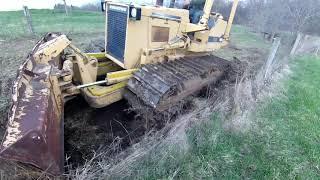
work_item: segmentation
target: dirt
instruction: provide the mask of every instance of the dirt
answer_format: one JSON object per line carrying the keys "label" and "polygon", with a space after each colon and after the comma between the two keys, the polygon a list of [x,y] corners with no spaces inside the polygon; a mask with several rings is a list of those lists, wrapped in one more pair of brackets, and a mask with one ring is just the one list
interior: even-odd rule
{"label": "dirt", "polygon": [[[72,170],[79,166],[84,164],[88,160],[92,158],[94,152],[104,151],[108,150],[108,156],[111,157],[118,154],[132,145],[140,141],[144,136],[146,132],[146,121],[137,114],[129,109],[132,109],[124,100],[113,104],[107,107],[99,109],[89,108],[86,102],[80,97],[67,102],[65,106],[65,143],[66,165],[66,170]],[[25,39],[4,43],[0,41],[0,60],[5,66],[1,65],[1,69],[2,73],[0,79],[2,81],[11,82],[15,76],[16,70],[36,42],[36,39]],[[229,59],[233,59],[235,57],[241,61],[250,62],[249,64],[256,67],[248,69],[258,69],[263,63],[266,51],[256,48],[244,49],[234,46],[230,46],[219,53]],[[88,38],[75,44],[81,47],[80,48],[87,52],[98,52],[103,50],[101,37],[97,37],[97,41],[92,41]],[[4,101],[0,108],[0,114],[2,121],[0,132],[0,136],[4,132],[5,122],[9,96],[6,94],[1,94],[0,100]],[[215,86],[209,90],[205,89],[196,96],[200,97],[212,96],[215,92],[219,88]],[[182,112],[192,111],[192,104],[185,106]],[[228,81],[218,82],[219,87],[222,88],[228,84]],[[156,128],[156,130],[161,129],[165,124]],[[237,78],[234,74],[230,79],[235,79]],[[91,45],[87,47],[86,43]],[[175,117],[170,118],[173,121]],[[9,88],[4,91],[8,92]]]}
{"label": "dirt", "polygon": [[[239,62],[233,64],[233,71],[228,73],[222,80],[218,81],[215,85],[208,88],[204,88],[201,92],[194,95],[179,103],[175,107],[179,109],[173,113],[160,114],[150,113],[148,117],[140,111],[132,111],[132,109],[125,100],[115,103],[110,106],[104,108],[98,109],[89,108],[86,102],[81,98],[74,99],[66,104],[65,113],[65,150],[68,161],[66,162],[67,170],[72,170],[76,167],[80,166],[89,161],[95,153],[103,152],[105,157],[112,159],[112,157],[116,156],[141,140],[147,134],[151,136],[154,133],[163,128],[168,123],[175,121],[176,118],[183,114],[190,112],[194,109],[193,98],[208,98],[208,96],[213,97],[228,86],[231,86],[244,69],[244,64]],[[146,117],[157,120],[151,122]],[[155,117],[150,117],[150,115]]]}
{"label": "dirt", "polygon": [[[229,73],[229,76],[213,85],[203,89],[202,91],[188,98],[188,99],[191,104],[188,109],[175,116],[154,134],[150,137],[148,136],[143,139],[143,141],[136,144],[132,147],[128,147],[121,152],[113,155],[112,157],[107,156],[102,158],[97,158],[99,162],[102,161],[102,167],[96,166],[85,167],[87,171],[98,169],[95,177],[106,178],[109,174],[113,178],[126,178],[127,174],[134,173],[130,167],[134,165],[133,161],[138,162],[144,154],[146,152],[150,152],[150,149],[157,148],[162,145],[169,146],[179,141],[179,151],[183,152],[184,146],[189,146],[186,143],[180,141],[187,141],[185,137],[187,129],[193,124],[203,120],[203,118],[207,119],[211,117],[213,111],[211,106],[217,102],[221,102],[221,100],[225,98],[230,99],[227,104],[222,104],[224,112],[231,113],[233,100],[229,97],[233,96],[235,84],[239,77],[237,72]],[[237,70],[243,70],[246,63],[237,64],[236,62],[234,69]],[[255,60],[259,61],[264,59],[263,58]],[[83,172],[85,178],[87,173]],[[87,176],[92,176],[89,172]],[[205,105],[201,104],[205,101]],[[100,175],[104,173],[107,174]]]}
{"label": "dirt", "polygon": [[100,151],[111,146],[117,146],[114,152],[109,152],[111,155],[120,151],[137,142],[144,133],[145,132],[144,125],[144,120],[137,118],[134,112],[130,111],[126,101],[119,101],[107,107],[99,109],[94,109],[89,107],[85,100],[80,97],[69,101],[65,107],[65,152],[69,160],[65,163],[70,164],[74,167],[81,165],[87,160],[91,159],[94,151]]}

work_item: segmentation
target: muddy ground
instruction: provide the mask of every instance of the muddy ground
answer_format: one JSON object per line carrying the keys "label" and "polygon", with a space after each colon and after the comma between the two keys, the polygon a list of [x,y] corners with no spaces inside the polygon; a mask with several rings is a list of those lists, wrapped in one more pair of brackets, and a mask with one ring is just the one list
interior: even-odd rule
{"label": "muddy ground", "polygon": [[[80,97],[68,102],[65,107],[65,143],[66,165],[66,170],[71,170],[80,165],[91,158],[94,152],[108,149],[110,156],[118,153],[140,140],[146,132],[145,125],[145,121],[138,116],[135,112],[130,111],[130,107],[125,100],[113,104],[113,105],[100,109],[89,108],[86,102]],[[36,42],[38,38],[31,38],[27,39],[21,39],[8,42],[0,41],[0,77],[2,89],[0,100],[0,118],[1,122],[0,137],[3,137],[4,129],[6,122],[6,113],[8,105],[10,101],[10,86],[16,74],[16,70],[23,61]],[[265,61],[268,51],[267,49],[251,47],[239,47],[236,43],[232,43],[227,47],[215,53],[221,57],[231,60],[236,59],[246,62],[252,71],[260,68]],[[71,37],[76,45],[80,47],[83,51],[96,51],[100,49],[94,42],[103,42],[103,33],[99,34],[78,34]],[[192,106],[188,106],[185,111],[192,111]],[[209,94],[201,95],[204,97]]]}
{"label": "muddy ground", "polygon": [[[94,152],[104,151],[104,154],[110,157],[119,153],[138,142],[142,139],[147,131],[146,126],[146,121],[140,116],[136,112],[132,111],[130,105],[124,100],[113,104],[113,105],[100,109],[89,108],[85,101],[81,97],[71,101],[66,104],[65,123],[65,145],[66,155],[68,156],[67,169],[71,169],[91,159]],[[253,48],[245,49],[238,48],[233,45],[223,50],[220,54],[227,54],[226,59],[232,60],[237,59],[246,62],[245,64],[250,66],[249,69],[254,71],[260,68],[264,63],[267,52],[266,50]],[[207,96],[211,96],[214,91],[229,85],[231,78],[233,83],[237,77],[234,73],[233,76],[223,82],[218,82],[218,85],[210,90],[205,89],[195,96],[197,98],[207,98]],[[193,105],[188,103],[183,107],[182,112],[184,113],[192,111]],[[162,128],[166,124],[161,124],[161,126],[153,127],[152,131],[156,131]],[[174,121],[175,116],[170,119],[164,119],[164,121]],[[148,132],[148,135],[152,135],[153,133]]]}

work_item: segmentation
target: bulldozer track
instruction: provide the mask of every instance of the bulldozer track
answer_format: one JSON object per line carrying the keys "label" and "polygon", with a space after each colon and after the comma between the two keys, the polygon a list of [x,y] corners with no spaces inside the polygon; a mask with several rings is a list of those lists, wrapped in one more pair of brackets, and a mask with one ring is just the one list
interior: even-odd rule
{"label": "bulldozer track", "polygon": [[127,87],[127,91],[124,96],[135,110],[136,111],[142,112],[142,114],[159,114],[173,115],[182,110],[190,95],[197,93],[206,86],[216,83],[221,80],[226,79],[232,74],[237,73],[238,66],[233,66],[237,62],[230,61],[211,55],[206,56],[190,57],[185,57],[171,61],[161,63],[144,65],[137,71],[129,81]]}

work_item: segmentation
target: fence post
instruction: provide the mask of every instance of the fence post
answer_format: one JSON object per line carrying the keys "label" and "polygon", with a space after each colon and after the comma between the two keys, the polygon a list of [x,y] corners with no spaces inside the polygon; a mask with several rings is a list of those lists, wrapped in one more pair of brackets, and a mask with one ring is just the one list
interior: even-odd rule
{"label": "fence post", "polygon": [[275,57],[280,46],[281,40],[281,38],[276,38],[276,39],[273,43],[270,54],[269,55],[267,62],[266,67],[264,78],[266,80],[270,72],[272,64],[273,64]]}
{"label": "fence post", "polygon": [[300,32],[298,32],[297,37],[295,41],[294,45],[290,53],[290,55],[294,55],[299,44],[302,36]]}
{"label": "fence post", "polygon": [[67,5],[66,0],[63,0],[64,3],[66,16],[68,16],[68,9]]}
{"label": "fence post", "polygon": [[24,15],[26,19],[29,32],[32,34],[34,34],[34,29],[32,23],[32,19],[30,13],[30,12],[27,6],[23,6]]}
{"label": "fence post", "polygon": [[4,81],[0,80],[0,97],[3,96],[4,96],[3,91],[4,87],[3,86],[3,82]]}

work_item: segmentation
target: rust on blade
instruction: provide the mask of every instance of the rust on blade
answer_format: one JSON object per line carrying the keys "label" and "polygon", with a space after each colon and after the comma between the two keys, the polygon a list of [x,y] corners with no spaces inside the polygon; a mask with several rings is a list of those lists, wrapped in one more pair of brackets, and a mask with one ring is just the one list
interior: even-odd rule
{"label": "rust on blade", "polygon": [[63,139],[63,102],[60,91],[55,91],[53,87],[56,86],[57,78],[53,73],[55,64],[53,59],[45,63],[36,62],[35,55],[49,42],[53,40],[60,35],[49,33],[41,40],[37,44],[28,57],[24,64],[19,68],[18,75],[13,87],[12,105],[9,114],[9,118],[6,133],[1,145],[0,153],[0,157],[5,159],[12,160],[33,165],[51,174],[56,175],[63,173],[64,162]]}

